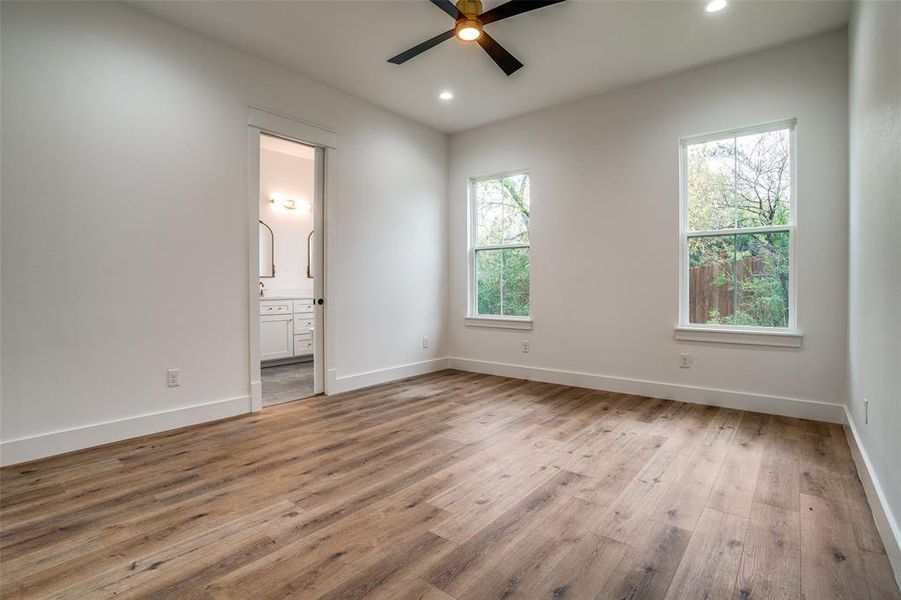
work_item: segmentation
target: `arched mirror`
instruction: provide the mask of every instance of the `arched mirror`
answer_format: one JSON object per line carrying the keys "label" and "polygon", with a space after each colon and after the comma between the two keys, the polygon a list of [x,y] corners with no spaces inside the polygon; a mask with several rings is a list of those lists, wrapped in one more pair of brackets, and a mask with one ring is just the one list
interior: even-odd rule
{"label": "arched mirror", "polygon": [[259,225],[259,278],[271,278],[275,277],[274,253],[274,234],[270,227],[260,220]]}

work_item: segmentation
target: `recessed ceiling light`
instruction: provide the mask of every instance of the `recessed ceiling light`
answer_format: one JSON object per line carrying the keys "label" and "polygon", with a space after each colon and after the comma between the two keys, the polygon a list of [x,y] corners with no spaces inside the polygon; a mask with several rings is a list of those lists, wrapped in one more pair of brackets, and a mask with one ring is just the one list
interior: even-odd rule
{"label": "recessed ceiling light", "polygon": [[443,91],[439,93],[439,97],[441,100],[445,100],[445,101],[453,99],[454,95],[452,92],[448,91]]}
{"label": "recessed ceiling light", "polygon": [[704,10],[709,13],[717,12],[725,8],[727,4],[727,0],[707,0],[704,4]]}

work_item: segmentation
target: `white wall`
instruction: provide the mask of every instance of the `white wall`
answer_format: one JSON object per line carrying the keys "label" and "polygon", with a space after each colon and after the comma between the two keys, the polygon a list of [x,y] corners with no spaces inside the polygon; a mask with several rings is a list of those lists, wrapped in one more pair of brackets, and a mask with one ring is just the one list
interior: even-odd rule
{"label": "white wall", "polygon": [[[787,399],[843,404],[846,386],[847,206],[847,48],[844,30],[756,54],[700,68],[611,93],[544,110],[451,136],[449,187],[450,211],[450,293],[448,328],[451,356],[468,359],[451,364],[700,401],[733,403],[748,408],[839,419],[841,407],[812,405]],[[678,342],[673,339],[678,309],[679,137],[792,117],[797,118],[798,228],[797,232],[798,324],[805,334],[802,349],[779,349]],[[530,168],[532,179],[532,332],[471,328],[464,326],[467,292],[466,178],[520,168]],[[679,369],[677,356],[684,351],[694,356],[692,369]],[[562,370],[607,377],[564,376],[534,369]],[[519,341],[531,339],[531,354],[521,354]],[[748,396],[713,393],[695,388],[745,392]],[[526,366],[517,369],[472,361]]]}
{"label": "white wall", "polygon": [[[901,187],[901,2],[861,2],[855,4],[850,27],[850,156],[849,321],[850,391],[848,407],[858,440],[870,462],[871,475],[882,493],[882,501],[895,542],[886,544],[901,586],[901,534],[897,525],[901,514],[901,351]],[[865,417],[863,400],[869,399],[869,423]]]}
{"label": "white wall", "polygon": [[[261,278],[269,293],[285,293],[313,297],[313,280],[306,277],[308,246],[308,236],[313,228],[314,172],[314,160],[271,150],[261,149],[260,172],[260,219],[272,229],[274,241],[275,278]],[[297,208],[290,210],[278,203],[272,204],[269,199],[278,195],[297,201]],[[300,202],[306,202],[310,209],[304,210]]]}
{"label": "white wall", "polygon": [[[445,356],[442,334],[446,294],[446,135],[171,25],[120,3],[2,3],[2,377],[0,427],[4,463],[249,409],[248,287],[257,283],[247,278],[248,246],[247,225],[248,106],[253,104],[295,116],[337,132],[340,145],[332,161],[335,202],[326,209],[329,223],[327,292],[334,335],[328,345],[339,377]],[[164,369],[181,368],[182,387],[166,389]],[[421,336],[431,337],[431,348],[421,349]]]}

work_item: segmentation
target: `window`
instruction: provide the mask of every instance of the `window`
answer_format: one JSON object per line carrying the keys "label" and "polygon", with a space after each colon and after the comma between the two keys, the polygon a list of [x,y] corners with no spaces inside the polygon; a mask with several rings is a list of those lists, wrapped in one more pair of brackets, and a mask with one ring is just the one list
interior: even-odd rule
{"label": "window", "polygon": [[682,214],[682,247],[680,323],[682,327],[725,328],[736,330],[793,330],[795,326],[793,252],[795,219],[794,166],[794,120],[716,135],[685,139],[681,144]]}
{"label": "window", "polygon": [[527,320],[530,314],[530,176],[525,171],[503,175],[473,179],[470,190],[472,222],[470,244],[470,317],[498,317]]}

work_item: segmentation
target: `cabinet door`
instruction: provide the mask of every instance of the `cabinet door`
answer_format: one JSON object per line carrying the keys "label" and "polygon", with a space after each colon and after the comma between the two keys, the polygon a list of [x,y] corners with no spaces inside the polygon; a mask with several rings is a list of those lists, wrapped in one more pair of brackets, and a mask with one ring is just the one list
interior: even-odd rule
{"label": "cabinet door", "polygon": [[260,355],[262,361],[293,357],[293,315],[287,315],[269,315],[260,317],[260,330],[261,340]]}

